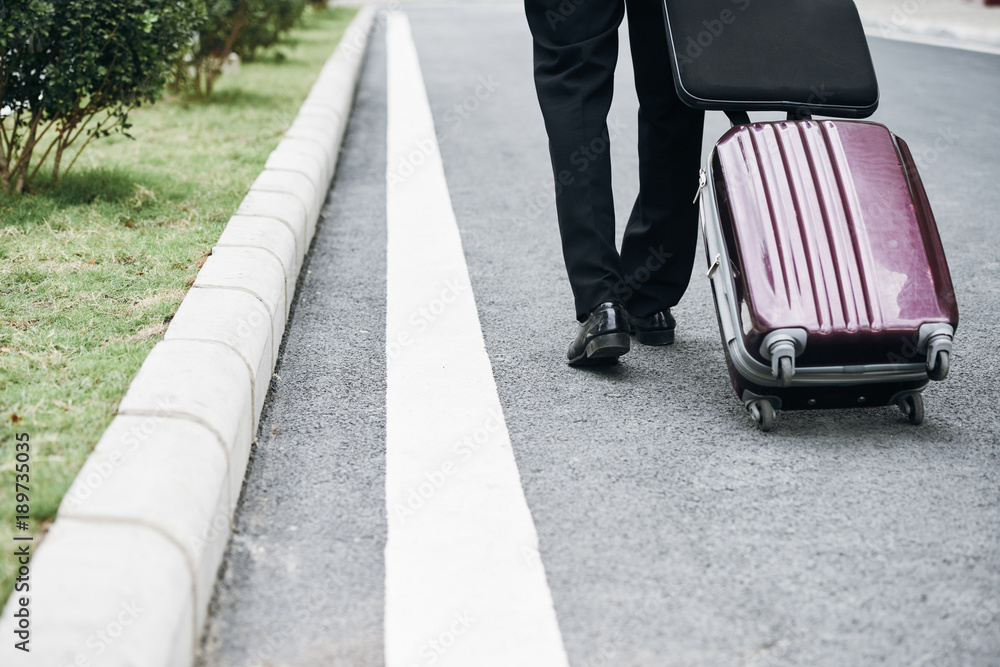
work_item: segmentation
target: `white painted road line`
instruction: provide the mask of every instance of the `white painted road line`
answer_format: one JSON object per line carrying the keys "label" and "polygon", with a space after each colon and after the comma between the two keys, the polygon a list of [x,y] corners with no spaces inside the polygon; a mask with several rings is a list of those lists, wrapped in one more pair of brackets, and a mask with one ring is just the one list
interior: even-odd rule
{"label": "white painted road line", "polygon": [[543,567],[537,556],[537,535],[523,492],[485,346],[435,135],[433,120],[406,15],[395,14],[388,23],[387,252],[387,438],[386,491],[387,512],[385,654],[387,667],[411,667],[422,665],[557,667],[568,665]]}

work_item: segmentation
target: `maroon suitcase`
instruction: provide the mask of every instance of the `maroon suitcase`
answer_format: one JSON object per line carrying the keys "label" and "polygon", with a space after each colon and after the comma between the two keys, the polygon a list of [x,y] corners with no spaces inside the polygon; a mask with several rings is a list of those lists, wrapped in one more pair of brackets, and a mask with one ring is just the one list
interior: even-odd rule
{"label": "maroon suitcase", "polygon": [[776,410],[898,405],[912,423],[920,423],[924,414],[920,392],[931,379],[940,380],[947,374],[958,313],[949,271],[931,209],[913,159],[905,143],[882,125],[866,121],[807,120],[738,124],[720,139],[702,174],[701,212],[712,285],[733,388],[763,430],[770,430]]}

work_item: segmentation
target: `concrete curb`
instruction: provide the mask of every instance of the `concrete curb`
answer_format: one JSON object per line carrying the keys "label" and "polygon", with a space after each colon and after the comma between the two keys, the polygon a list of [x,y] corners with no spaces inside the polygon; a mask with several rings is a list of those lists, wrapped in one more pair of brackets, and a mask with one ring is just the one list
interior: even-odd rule
{"label": "concrete curb", "polygon": [[930,0],[859,0],[857,4],[867,35],[872,37],[994,54],[1000,54],[1000,9],[988,7],[982,4],[937,2]]}
{"label": "concrete curb", "polygon": [[881,23],[875,22],[863,21],[865,32],[868,37],[933,46],[994,55],[1000,55],[1000,39],[995,43],[978,42],[965,40],[948,31],[932,29],[925,32],[913,31],[887,31]]}
{"label": "concrete curb", "polygon": [[156,667],[189,665],[193,662],[221,561],[231,533],[231,523],[303,259],[311,241],[335,168],[375,15],[372,6],[362,7],[320,74],[300,112],[228,224],[160,342],[153,348],[129,387],[116,415],[64,498],[52,527],[30,562],[30,654],[14,649],[19,592],[13,593],[0,619],[0,662],[4,665],[100,665]]}

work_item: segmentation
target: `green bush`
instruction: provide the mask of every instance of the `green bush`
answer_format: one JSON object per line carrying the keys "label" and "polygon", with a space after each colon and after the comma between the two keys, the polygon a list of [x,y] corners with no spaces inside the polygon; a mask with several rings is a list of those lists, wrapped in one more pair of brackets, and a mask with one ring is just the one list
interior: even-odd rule
{"label": "green bush", "polygon": [[309,0],[208,0],[207,18],[199,29],[197,37],[189,55],[179,62],[175,71],[175,85],[179,88],[187,87],[202,95],[210,95],[215,82],[232,53],[245,61],[253,60],[259,50],[276,44],[283,35],[297,24]]}
{"label": "green bush", "polygon": [[[0,181],[4,190],[24,191],[51,153],[53,178],[70,169],[78,154],[94,139],[128,128],[128,112],[144,102],[152,102],[165,83],[172,62],[189,43],[193,32],[205,15],[202,0],[4,0],[0,4]],[[67,150],[76,145],[76,151],[65,170],[62,166]]]}

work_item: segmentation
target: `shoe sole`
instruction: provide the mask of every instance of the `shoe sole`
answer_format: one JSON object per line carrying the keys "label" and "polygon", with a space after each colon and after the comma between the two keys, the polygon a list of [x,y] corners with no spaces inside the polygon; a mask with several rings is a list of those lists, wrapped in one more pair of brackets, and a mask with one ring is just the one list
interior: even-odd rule
{"label": "shoe sole", "polygon": [[583,354],[567,362],[572,366],[607,365],[616,363],[619,357],[629,352],[630,348],[629,334],[622,333],[608,334],[596,337],[587,344]]}
{"label": "shoe sole", "polygon": [[637,331],[633,331],[638,342],[648,346],[664,346],[674,343],[675,333],[673,330],[656,331]]}

